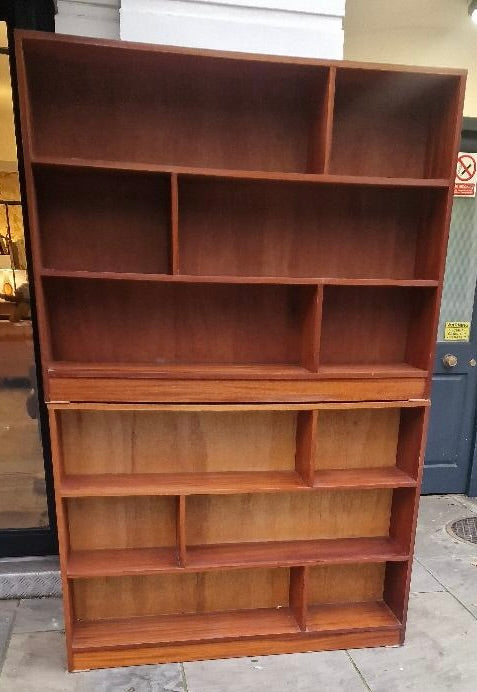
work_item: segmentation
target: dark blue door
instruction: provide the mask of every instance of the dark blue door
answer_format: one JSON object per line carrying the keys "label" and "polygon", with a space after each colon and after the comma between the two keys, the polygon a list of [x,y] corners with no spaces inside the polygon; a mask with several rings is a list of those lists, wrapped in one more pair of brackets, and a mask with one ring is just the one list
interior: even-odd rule
{"label": "dark blue door", "polygon": [[[477,272],[477,198],[455,198],[453,208],[437,342],[436,356],[431,397],[431,413],[423,483],[423,493],[466,493],[477,496],[477,463],[473,465],[475,438],[477,383],[477,315],[475,296]],[[464,119],[464,130],[462,136],[461,151],[477,152],[477,119]],[[447,322],[470,322],[470,339],[457,341],[446,340],[446,326]]]}

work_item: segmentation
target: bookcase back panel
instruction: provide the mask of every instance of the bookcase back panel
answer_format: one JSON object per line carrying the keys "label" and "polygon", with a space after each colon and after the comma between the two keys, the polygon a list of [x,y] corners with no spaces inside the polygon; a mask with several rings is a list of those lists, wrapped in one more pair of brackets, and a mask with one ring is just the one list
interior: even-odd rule
{"label": "bookcase back panel", "polygon": [[145,548],[172,547],[176,545],[176,497],[135,497],[124,497],[70,498],[67,502],[67,512],[71,550],[87,550],[125,548]]}
{"label": "bookcase back panel", "polygon": [[452,135],[455,128],[453,117],[457,105],[459,84],[455,77],[444,75],[423,75],[394,72],[338,69],[336,76],[333,137],[330,167],[331,172],[359,175],[372,175],[390,177],[450,178],[454,156]]}
{"label": "bookcase back panel", "polygon": [[168,273],[170,265],[170,180],[168,176],[138,174],[106,171],[57,169],[40,168],[35,174],[43,265],[49,268],[59,268],[65,270]]}
{"label": "bookcase back panel", "polygon": [[274,569],[242,569],[236,570],[167,575],[88,579],[75,581],[74,586],[74,604],[77,619],[99,619],[187,613],[201,613],[250,609],[287,607],[289,602],[289,570],[282,568]]}
{"label": "bookcase back panel", "polygon": [[395,465],[398,441],[400,418],[400,409],[394,408],[386,409],[326,410],[319,411],[317,427],[315,461],[315,470],[378,467],[390,467]]}
{"label": "bookcase back panel", "polygon": [[303,324],[314,294],[312,287],[203,284],[199,285],[152,283],[136,281],[108,281],[73,279],[56,279],[45,282],[47,307],[50,321],[56,325],[52,338],[54,360],[81,362],[138,362],[158,365],[174,363],[295,364],[300,363]]}
{"label": "bookcase back panel", "polygon": [[430,357],[434,343],[433,320],[436,297],[434,289],[424,289],[385,287],[356,287],[326,286],[324,292],[320,363],[325,364],[378,364],[405,363],[420,368],[427,369],[430,364]]}
{"label": "bookcase back panel", "polygon": [[[71,45],[58,56],[58,46],[38,46],[33,43],[25,49],[30,93],[35,152],[39,154],[185,165],[258,170],[306,171],[313,144],[315,129],[323,117],[323,106],[329,68],[316,66],[303,67],[292,65],[202,57],[136,51],[131,55],[126,51]],[[50,66],[61,59],[61,70],[52,70]],[[58,127],[57,113],[61,113],[61,128]],[[97,60],[101,62],[101,71],[95,68]]]}
{"label": "bookcase back panel", "polygon": [[296,435],[296,411],[230,411],[226,412],[186,411],[71,411],[63,410],[60,415],[63,450],[63,465],[65,474],[143,473],[159,473],[249,471],[292,471],[295,467]]}
{"label": "bookcase back panel", "polygon": [[189,545],[242,542],[255,542],[279,540],[306,540],[329,538],[388,536],[392,490],[387,490],[354,491],[324,491],[309,493],[251,494],[220,496],[192,496],[187,499],[187,540]]}
{"label": "bookcase back panel", "polygon": [[439,270],[437,261],[430,268],[417,256],[418,240],[427,244],[436,242],[436,234],[440,229],[435,212],[447,192],[371,187],[324,185],[304,185],[291,182],[226,180],[179,176],[179,227],[180,271],[185,274],[212,275],[287,276],[363,278],[436,278]]}
{"label": "bookcase back panel", "polygon": [[364,563],[366,564],[330,565],[311,567],[309,571],[308,601],[310,605],[316,605],[330,603],[347,603],[371,601],[379,601],[383,600],[383,594],[386,564]]}

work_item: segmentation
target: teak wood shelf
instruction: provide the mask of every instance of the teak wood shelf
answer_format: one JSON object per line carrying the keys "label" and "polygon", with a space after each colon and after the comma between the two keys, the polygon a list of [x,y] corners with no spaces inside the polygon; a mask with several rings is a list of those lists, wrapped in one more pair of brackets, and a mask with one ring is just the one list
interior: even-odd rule
{"label": "teak wood shelf", "polygon": [[403,643],[429,399],[430,378],[445,259],[465,78],[462,72],[201,51],[18,32],[17,57],[28,208],[45,394],[49,405],[69,667],[76,669],[207,658]]}

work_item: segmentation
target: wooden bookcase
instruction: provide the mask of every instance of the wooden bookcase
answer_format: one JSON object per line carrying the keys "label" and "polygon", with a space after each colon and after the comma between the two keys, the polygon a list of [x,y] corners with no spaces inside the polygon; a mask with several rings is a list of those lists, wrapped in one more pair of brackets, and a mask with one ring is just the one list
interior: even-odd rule
{"label": "wooden bookcase", "polygon": [[19,32],[16,40],[29,217],[45,391],[50,413],[69,668],[76,669],[205,658],[395,644],[403,642],[437,319],[443,274],[465,79],[461,71],[405,68],[200,51]]}

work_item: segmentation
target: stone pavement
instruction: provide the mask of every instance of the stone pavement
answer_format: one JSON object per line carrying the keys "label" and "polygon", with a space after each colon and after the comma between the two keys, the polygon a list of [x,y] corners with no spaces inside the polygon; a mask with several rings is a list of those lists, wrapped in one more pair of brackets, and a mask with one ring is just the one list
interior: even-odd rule
{"label": "stone pavement", "polygon": [[444,526],[452,520],[477,513],[477,501],[460,496],[425,496],[421,501],[406,644],[402,647],[311,653],[136,667],[65,674],[64,639],[60,600],[55,598],[17,601],[0,601],[0,664],[3,668],[0,678],[0,692],[336,692],[370,692],[393,692],[429,690],[433,692],[477,692],[477,547],[451,539]]}

